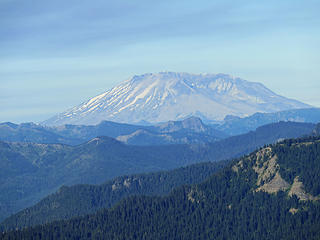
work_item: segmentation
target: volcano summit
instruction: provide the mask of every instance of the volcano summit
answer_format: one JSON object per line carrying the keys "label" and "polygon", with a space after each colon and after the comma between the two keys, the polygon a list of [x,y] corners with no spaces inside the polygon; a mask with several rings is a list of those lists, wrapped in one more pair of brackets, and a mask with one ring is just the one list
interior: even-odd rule
{"label": "volcano summit", "polygon": [[155,73],[157,74],[150,73],[133,77],[128,80],[123,82],[111,89],[81,104],[55,116],[42,123],[46,125],[81,124],[91,125],[99,123],[104,120],[126,123],[140,123],[145,121],[152,123],[164,122],[170,120],[181,120],[191,116],[201,117],[206,122],[223,120],[226,115],[233,115],[241,117],[247,116],[257,112],[273,112],[291,109],[304,108],[312,107],[296,100],[286,98],[275,93],[267,88],[262,83],[251,82],[224,74],[196,74],[167,72]]}

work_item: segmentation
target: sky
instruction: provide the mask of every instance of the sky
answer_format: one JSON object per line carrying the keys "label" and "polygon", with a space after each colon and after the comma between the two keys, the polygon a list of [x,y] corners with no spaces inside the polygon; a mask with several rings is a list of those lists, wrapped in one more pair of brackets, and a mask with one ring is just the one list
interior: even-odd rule
{"label": "sky", "polygon": [[320,1],[316,0],[276,0],[261,1],[253,0],[207,0],[164,0],[160,1],[140,0],[120,0],[116,1],[104,0],[35,0],[31,1],[15,0],[0,0],[0,122],[40,122],[81,103],[111,88],[132,76],[152,72],[170,71],[196,73],[225,73],[251,81],[260,82],[278,94],[320,107]]}

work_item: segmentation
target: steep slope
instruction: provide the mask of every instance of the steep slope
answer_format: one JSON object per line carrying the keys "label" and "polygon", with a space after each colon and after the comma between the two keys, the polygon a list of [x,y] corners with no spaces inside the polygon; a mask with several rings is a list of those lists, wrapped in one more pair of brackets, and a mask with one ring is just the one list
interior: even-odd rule
{"label": "steep slope", "polygon": [[296,108],[305,108],[310,106],[297,101],[285,98],[276,94],[261,84],[250,82],[223,74],[200,74],[200,75],[184,73],[163,72],[156,74],[146,74],[139,76],[135,76],[113,88],[91,99],[86,102],[53,117],[44,122],[45,125],[82,124],[97,124],[104,120],[129,123],[138,123],[142,121],[157,123],[172,120],[179,120],[184,119],[189,116],[196,116],[208,121],[222,120],[226,115],[247,116],[257,112],[272,112]]}
{"label": "steep slope", "polygon": [[64,238],[73,239],[214,239],[320,239],[320,182],[318,177],[320,173],[320,138],[306,138],[306,139],[290,140],[266,147],[236,161],[201,184],[181,187],[173,191],[168,197],[132,197],[125,200],[110,210],[106,209],[93,215],[31,228],[2,234],[2,239],[33,239],[40,235],[42,239]]}
{"label": "steep slope", "polygon": [[24,143],[0,143],[0,156],[4,156],[2,161],[0,189],[4,194],[0,195],[0,219],[3,219],[9,215],[34,204],[42,198],[55,191],[62,185],[68,185],[82,183],[100,183],[121,175],[171,169],[194,163],[223,160],[240,156],[248,153],[266,144],[275,142],[283,138],[296,137],[312,133],[315,125],[302,123],[280,122],[281,123],[267,125],[247,134],[236,136],[220,141],[208,144],[192,145],[140,146],[130,146],[106,137],[100,137],[78,146],[55,145]]}
{"label": "steep slope", "polygon": [[55,193],[45,198],[35,205],[29,208],[25,209],[18,213],[13,215],[0,224],[0,229],[11,229],[22,228],[55,221],[93,213],[103,208],[109,208],[123,199],[129,196],[138,195],[155,195],[159,196],[168,194],[173,188],[187,184],[193,184],[200,183],[227,164],[226,160],[218,162],[206,163],[197,164],[169,171],[119,177],[100,185],[77,185],[69,187],[63,186]]}

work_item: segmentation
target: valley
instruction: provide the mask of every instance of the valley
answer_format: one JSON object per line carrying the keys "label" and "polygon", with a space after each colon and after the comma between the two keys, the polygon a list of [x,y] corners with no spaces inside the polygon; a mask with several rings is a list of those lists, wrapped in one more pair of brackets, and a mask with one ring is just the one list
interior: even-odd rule
{"label": "valley", "polygon": [[320,78],[319,65],[320,19],[320,1],[169,1],[118,1],[36,0],[30,1],[0,0],[0,240],[165,240],[320,240]]}
{"label": "valley", "polygon": [[[237,239],[242,238],[253,239],[259,236],[259,239],[282,238],[300,238],[317,239],[319,235],[319,200],[320,196],[318,176],[320,169],[319,160],[320,138],[310,137],[306,138],[285,140],[279,143],[265,147],[239,159],[233,161],[224,169],[216,173],[200,184],[188,185],[175,189],[167,197],[152,197],[136,196],[128,198],[112,208],[99,211],[95,214],[73,219],[69,221],[60,221],[18,231],[14,231],[2,234],[1,239],[19,238],[30,239],[40,235],[45,239],[50,239],[58,237],[67,237],[73,239],[102,238],[135,238],[144,239],[145,237],[157,239],[166,238],[195,238],[206,239],[219,238]],[[274,183],[276,178],[286,183],[285,185],[271,188],[266,186]],[[295,187],[298,180],[301,187]],[[310,196],[305,199],[302,195]]]}

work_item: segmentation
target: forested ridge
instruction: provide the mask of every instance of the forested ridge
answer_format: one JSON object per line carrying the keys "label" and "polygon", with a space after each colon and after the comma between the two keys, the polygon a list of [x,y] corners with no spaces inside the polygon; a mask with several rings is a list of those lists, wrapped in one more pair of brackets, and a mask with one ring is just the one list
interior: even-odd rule
{"label": "forested ridge", "polygon": [[62,185],[87,184],[99,184],[116,177],[131,174],[167,170],[201,162],[224,160],[242,156],[266,144],[275,142],[280,139],[297,137],[311,133],[315,124],[287,122],[280,122],[260,127],[255,131],[245,134],[228,138],[214,143],[191,145],[136,146],[122,144],[114,139],[107,137],[97,137],[86,143],[76,146],[56,144],[16,143],[0,142],[0,180],[0,191],[5,193],[0,196],[0,221],[19,211],[36,203],[46,196],[58,190]]}
{"label": "forested ridge", "polygon": [[[187,185],[176,189],[168,197],[156,197],[134,196],[123,200],[111,209],[102,210],[95,214],[66,221],[61,221],[26,229],[22,231],[14,231],[2,234],[0,239],[320,239],[320,216],[319,191],[320,181],[318,177],[320,173],[320,140],[317,136],[308,138],[282,141],[275,145],[267,146],[233,162],[227,167],[212,176],[202,183],[194,185]],[[295,188],[296,179],[300,179],[300,188]],[[302,193],[309,197],[309,200],[303,200]],[[276,181],[283,184],[274,185]]]}
{"label": "forested ridge", "polygon": [[200,183],[217,171],[223,168],[229,161],[220,161],[218,162],[211,162],[196,164],[180,168],[174,170],[151,173],[130,175],[118,177],[101,185],[93,185],[83,184],[71,186],[63,186],[55,193],[50,195],[42,200],[34,206],[23,210],[13,215],[0,224],[0,229],[11,229],[22,228],[39,224],[47,223],[56,220],[68,219],[72,217],[93,213],[103,208],[109,208],[124,198],[133,195],[145,195],[160,196],[168,194],[174,188],[182,185]]}

